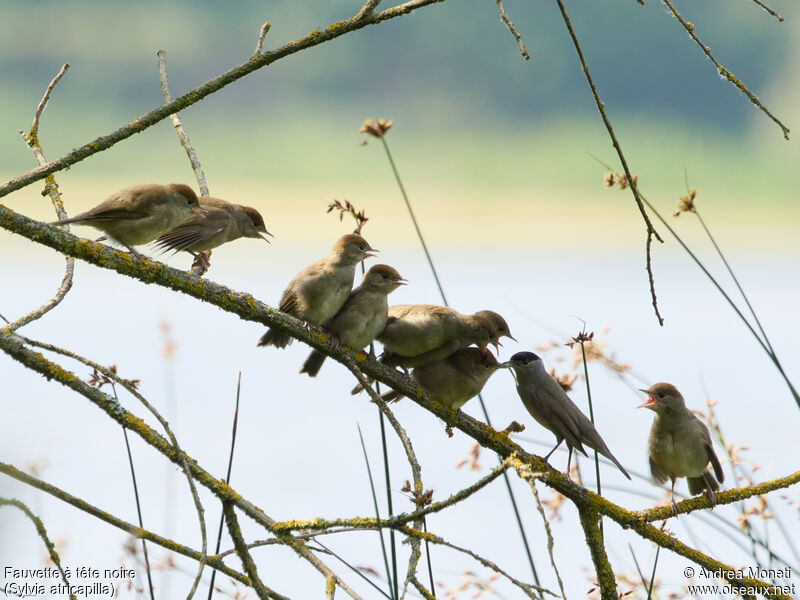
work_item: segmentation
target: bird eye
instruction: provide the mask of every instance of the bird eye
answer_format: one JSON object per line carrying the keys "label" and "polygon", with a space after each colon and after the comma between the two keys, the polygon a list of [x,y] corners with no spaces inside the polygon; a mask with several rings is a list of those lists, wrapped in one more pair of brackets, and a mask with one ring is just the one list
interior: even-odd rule
{"label": "bird eye", "polygon": [[364,251],[365,249],[366,248],[362,245],[360,245],[359,248],[360,251]]}
{"label": "bird eye", "polygon": [[664,392],[660,392],[657,394],[659,398],[663,399],[665,396]]}
{"label": "bird eye", "polygon": [[386,274],[384,274],[382,275],[383,279],[387,279],[388,277],[388,275]]}

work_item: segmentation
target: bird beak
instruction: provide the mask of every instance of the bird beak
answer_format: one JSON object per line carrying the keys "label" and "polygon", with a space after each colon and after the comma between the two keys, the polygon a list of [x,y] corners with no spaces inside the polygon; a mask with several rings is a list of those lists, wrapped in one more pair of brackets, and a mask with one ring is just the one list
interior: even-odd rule
{"label": "bird beak", "polygon": [[513,362],[511,361],[507,361],[500,364],[498,368],[512,368],[513,364]]}
{"label": "bird beak", "polygon": [[276,237],[268,231],[265,227],[257,227],[256,230],[259,234],[258,238],[259,237],[268,243],[271,243],[269,239],[262,234],[265,234],[269,236],[274,237]]}
{"label": "bird beak", "polygon": [[645,390],[641,389],[639,390],[648,393],[648,398],[646,402],[636,407],[638,408],[647,408],[655,411],[658,405],[658,401],[651,395]]}
{"label": "bird beak", "polygon": [[372,248],[370,248],[368,252],[365,253],[364,258],[376,257],[377,255],[373,253],[381,252],[379,250]]}
{"label": "bird beak", "polygon": [[198,216],[205,216],[208,212],[209,211],[205,208],[200,206],[198,206],[191,209],[194,214]]}
{"label": "bird beak", "polygon": [[406,285],[408,282],[409,281],[403,278],[400,278],[394,281],[398,285]]}
{"label": "bird beak", "polygon": [[514,338],[510,333],[505,336],[512,340],[516,342],[518,342],[519,341],[515,338]]}

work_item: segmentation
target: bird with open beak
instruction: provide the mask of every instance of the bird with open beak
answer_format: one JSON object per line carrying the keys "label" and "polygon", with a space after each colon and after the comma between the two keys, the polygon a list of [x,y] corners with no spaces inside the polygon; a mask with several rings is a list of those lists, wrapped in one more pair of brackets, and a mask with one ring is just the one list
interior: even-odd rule
{"label": "bird with open beak", "polygon": [[505,365],[513,369],[515,375],[518,394],[528,412],[541,425],[552,432],[557,437],[557,444],[544,458],[545,462],[565,440],[569,451],[567,470],[569,474],[573,448],[587,456],[584,445],[588,446],[614,463],[627,478],[631,479],[628,473],[610,451],[593,424],[572,401],[557,381],[547,372],[541,359],[533,352],[517,352]]}
{"label": "bird with open beak", "polygon": [[[282,295],[279,306],[280,310],[304,321],[308,325],[320,326],[333,317],[343,306],[352,289],[356,265],[368,257],[374,257],[376,252],[363,237],[357,234],[347,234],[337,240],[328,256],[318,260],[298,273],[290,282]],[[283,348],[292,342],[291,337],[277,330],[271,328],[259,339],[258,346],[272,346]]]}
{"label": "bird with open beak", "polygon": [[[695,495],[705,491],[713,507],[716,503],[714,492],[719,489],[719,484],[724,481],[724,473],[720,462],[714,450],[708,429],[704,423],[686,407],[684,399],[680,393],[673,385],[666,383],[657,383],[649,388],[640,390],[647,394],[647,401],[639,406],[651,410],[656,413],[649,436],[648,451],[651,474],[654,483],[663,483],[669,478],[671,482],[671,501],[673,512],[677,517],[677,505],[674,499],[674,487],[677,477],[686,477],[690,494]],[[711,463],[716,479],[706,467]]]}
{"label": "bird with open beak", "polygon": [[194,191],[187,185],[174,183],[169,185],[153,184],[142,184],[129,187],[114,193],[101,203],[90,210],[67,219],[51,223],[53,225],[74,224],[89,225],[103,231],[108,238],[126,247],[134,255],[141,256],[133,247],[151,242],[193,215],[204,215],[207,209],[202,208]]}
{"label": "bird with open beak", "polygon": [[[365,274],[361,284],[352,291],[342,307],[323,327],[335,336],[336,346],[340,343],[355,350],[362,349],[373,341],[384,328],[388,317],[388,295],[406,282],[393,267],[381,263],[371,267]],[[305,362],[300,372],[315,378],[327,356],[318,350],[313,350]]]}
{"label": "bird with open beak", "polygon": [[260,238],[270,243],[266,235],[273,236],[266,228],[263,217],[255,208],[234,204],[221,199],[210,197],[199,197],[199,205],[206,209],[206,213],[192,216],[167,232],[159,236],[155,242],[156,246],[164,251],[174,250],[174,252],[187,251],[197,259],[201,253],[242,237]]}

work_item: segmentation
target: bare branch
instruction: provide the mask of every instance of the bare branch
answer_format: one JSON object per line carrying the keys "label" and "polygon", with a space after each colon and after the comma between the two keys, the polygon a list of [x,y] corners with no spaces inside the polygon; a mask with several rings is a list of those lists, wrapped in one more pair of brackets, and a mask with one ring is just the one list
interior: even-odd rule
{"label": "bare branch", "polygon": [[647,267],[648,277],[651,284],[651,298],[659,324],[663,326],[663,319],[659,313],[653,280],[652,266],[650,259],[650,248],[652,236],[663,244],[663,240],[654,227],[645,209],[642,197],[639,192],[637,180],[632,174],[605,110],[605,105],[600,99],[590,73],[577,37],[567,14],[563,0],[556,0],[564,21],[574,45],[582,68],[596,105],[611,139],[619,158],[635,199],[638,208],[646,225],[647,233]]}
{"label": "bare branch", "polygon": [[505,11],[501,0],[496,0],[499,13],[502,20],[515,39],[518,45],[524,59],[529,60],[530,56],[519,34],[513,24],[508,17]]}
{"label": "bare branch", "polygon": [[26,139],[32,147],[39,144],[28,139],[31,138],[36,138],[38,134],[39,121],[45,107],[49,99],[50,94],[55,86],[63,76],[68,68],[70,67],[69,63],[65,63],[60,70],[47,87],[42,99],[36,109],[30,130]]}
{"label": "bare branch", "polygon": [[[170,117],[180,141],[188,156],[196,177],[202,196],[209,197],[209,191],[202,168],[197,157],[195,150],[190,141],[183,127],[178,113],[172,113]],[[159,50],[157,54],[158,60],[158,67],[160,78],[162,93],[165,105],[171,104],[172,100],[169,90],[166,63],[166,55],[164,50]]]}
{"label": "bare branch", "polygon": [[373,14],[375,10],[381,2],[381,0],[367,0],[357,14],[355,18],[357,20],[367,18]]}
{"label": "bare branch", "polygon": [[760,0],[751,0],[755,3],[764,9],[768,13],[776,18],[779,22],[783,22],[784,18]]}
{"label": "bare branch", "polygon": [[[9,325],[10,331],[15,331],[25,325],[40,318],[59,304],[70,290],[73,282],[74,270],[74,259],[67,255],[64,276],[55,296],[38,308],[21,317]],[[69,64],[65,63],[47,87],[42,99],[36,109],[29,133],[25,135],[20,129],[20,133],[25,141],[32,150],[40,166],[45,165],[46,161],[38,137],[39,122],[43,111],[55,86],[67,71]],[[64,220],[67,216],[57,184],[53,175],[49,175],[46,179],[45,193],[49,196],[59,220]],[[69,229],[69,225],[64,225],[64,229]]]}
{"label": "bare branch", "polygon": [[703,52],[711,61],[717,69],[718,73],[746,95],[748,99],[781,128],[785,139],[789,140],[790,129],[783,124],[779,119],[775,117],[745,85],[729,71],[717,61],[710,51],[710,49],[701,42],[694,32],[694,25],[683,18],[678,12],[670,0],[663,0],[674,16],[681,24],[692,39],[696,42]]}
{"label": "bare branch", "polygon": [[265,38],[269,31],[271,27],[271,23],[268,21],[261,26],[258,38],[253,57],[257,57],[261,55],[262,47]]}

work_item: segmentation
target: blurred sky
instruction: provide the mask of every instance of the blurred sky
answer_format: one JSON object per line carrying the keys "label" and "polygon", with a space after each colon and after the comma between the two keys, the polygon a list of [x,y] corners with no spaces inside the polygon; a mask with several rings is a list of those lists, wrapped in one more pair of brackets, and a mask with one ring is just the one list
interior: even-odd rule
{"label": "blurred sky", "polygon": [[[661,225],[667,243],[654,245],[654,270],[665,326],[659,328],[652,313],[644,268],[644,229],[629,193],[602,187],[603,169],[589,154],[619,164],[595,110],[555,4],[506,0],[505,9],[523,36],[533,59],[524,62],[491,1],[452,0],[284,59],[224,89],[180,114],[205,169],[212,195],[259,207],[276,238],[271,246],[246,239],[216,250],[208,277],[275,305],[285,284],[300,268],[325,254],[336,237],[352,228],[324,210],[332,199],[349,199],[370,216],[364,235],[412,283],[392,296],[396,303],[439,301],[380,144],[359,145],[358,128],[366,116],[394,119],[388,140],[452,303],[464,313],[491,307],[506,316],[520,344],[507,343],[500,357],[577,334],[583,318],[617,356],[637,373],[636,388],[664,379],[678,385],[693,408],[702,408],[708,391],[730,443],[748,446],[758,481],[797,470],[798,408],[746,329]],[[351,378],[340,364],[326,364],[317,381],[295,375],[308,350],[299,343],[284,352],[254,347],[262,328],[190,299],[78,262],[74,288],[56,311],[21,332],[119,367],[122,376],[142,379],[143,392],[173,423],[186,450],[217,476],[224,474],[236,373],[243,371],[243,409],[233,486],[277,519],[374,514],[355,424],[363,429],[374,474],[381,473],[375,409],[363,399],[347,396]],[[795,312],[800,295],[798,147],[718,73],[659,2],[571,0],[568,10],[623,148],[645,194],[667,218],[685,191],[684,170],[699,192],[698,207],[734,266],[790,376],[800,381]],[[174,2],[4,2],[0,14],[0,176],[4,181],[35,166],[16,129],[27,129],[44,88],[66,60],[72,66],[54,92],[41,123],[40,139],[49,160],[112,130],[161,104],[155,51],[165,49],[173,97],[250,58],[261,22],[272,21],[266,49],[357,12],[358,2],[301,2]],[[135,518],[121,432],[82,398],[63,390],[5,358],[0,360],[0,456],[19,467],[42,460],[42,477],[132,522]],[[753,3],[716,1],[677,4],[705,44],[788,126],[796,130],[800,92],[800,12],[787,0],[771,4],[787,21],[780,24]],[[170,123],[166,121],[56,176],[71,215],[92,206],[119,188],[147,181],[195,181]],[[495,483],[457,509],[429,519],[429,529],[485,554],[524,581],[530,577],[502,484]],[[123,534],[6,478],[0,478],[0,496],[23,498],[43,518],[53,537],[65,540],[64,562],[114,568],[122,559]],[[0,231],[0,314],[14,320],[53,294],[63,273],[63,258],[50,250]],[[646,475],[645,443],[652,416],[633,409],[644,399],[599,366],[591,367],[598,428],[622,464]],[[196,519],[177,471],[133,439],[145,507],[145,526],[199,546]],[[444,436],[443,425],[408,401],[395,405],[420,454],[425,482],[439,500],[483,475],[452,468],[470,450],[469,438]],[[574,511],[564,507],[555,527],[557,556],[570,598],[585,594],[590,563]],[[292,598],[319,594],[324,582],[285,551],[268,547],[255,554],[268,582]],[[488,410],[498,428],[515,419],[526,424],[523,446],[542,454],[552,438],[524,414],[507,373],[499,373],[487,386]],[[38,567],[44,549],[20,515],[0,510],[0,566]],[[753,561],[705,515],[682,518],[672,528],[683,540],[739,566]],[[512,476],[544,586],[556,587],[544,550],[544,531],[527,488]],[[608,548],[616,571],[635,573],[628,542],[642,564],[652,565],[653,547],[607,524]],[[629,485],[606,467],[601,471],[609,499],[635,509],[652,506],[660,490],[642,481]],[[375,533],[329,539],[330,545],[357,564],[382,570]],[[720,278],[726,277],[696,221],[686,215],[669,221]],[[52,220],[53,212],[37,184],[2,199],[2,203],[37,219]],[[437,549],[433,556],[436,578],[449,587],[461,582],[465,568],[489,575],[461,556]],[[795,489],[769,497],[798,547]],[[395,507],[410,508],[399,489],[409,474],[400,448],[390,436]],[[664,552],[658,570],[667,590],[678,590],[687,561]],[[773,521],[768,525],[775,552],[797,565],[798,558]],[[158,578],[162,597],[186,593],[189,577]],[[161,323],[168,322],[177,353],[164,359]],[[331,557],[326,557],[367,598],[375,595]],[[722,507],[712,513],[734,523],[737,508]],[[219,512],[209,499],[207,519],[215,528]],[[189,266],[186,256],[162,257],[174,266]],[[562,373],[569,365],[548,354],[549,363]],[[585,408],[585,393],[579,384],[572,397]],[[243,518],[248,537],[265,537]],[[142,408],[123,397],[124,406],[143,417]],[[551,464],[564,469],[566,456],[556,452]],[[498,583],[504,598],[520,595]],[[481,418],[474,400],[464,410]],[[86,379],[86,368],[67,364]],[[484,451],[484,469],[495,463]]]}

